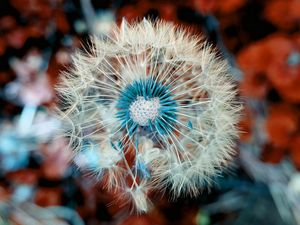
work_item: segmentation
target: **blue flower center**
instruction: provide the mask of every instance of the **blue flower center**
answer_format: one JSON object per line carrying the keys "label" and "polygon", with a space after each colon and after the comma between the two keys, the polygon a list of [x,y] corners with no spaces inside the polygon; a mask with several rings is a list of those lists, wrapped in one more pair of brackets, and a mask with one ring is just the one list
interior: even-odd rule
{"label": "blue flower center", "polygon": [[122,128],[128,132],[130,136],[134,135],[139,128],[143,128],[150,132],[156,132],[162,135],[172,132],[174,125],[174,121],[176,121],[177,104],[168,86],[156,81],[152,78],[148,78],[150,79],[134,81],[133,83],[126,86],[121,93],[117,102],[117,107],[118,111],[117,116],[121,123]]}

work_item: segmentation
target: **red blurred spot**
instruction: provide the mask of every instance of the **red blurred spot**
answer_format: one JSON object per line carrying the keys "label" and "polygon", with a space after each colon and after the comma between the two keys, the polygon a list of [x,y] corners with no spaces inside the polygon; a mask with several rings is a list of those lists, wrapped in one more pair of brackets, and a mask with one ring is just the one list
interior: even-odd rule
{"label": "red blurred spot", "polygon": [[25,29],[21,27],[19,27],[6,34],[6,40],[9,46],[14,47],[12,48],[20,49],[24,44],[27,38],[27,34]]}
{"label": "red blurred spot", "polygon": [[37,183],[38,179],[38,175],[37,171],[29,169],[22,169],[24,170],[20,170],[13,172],[11,172],[7,174],[8,180],[9,180],[14,183],[23,184],[35,185]]}
{"label": "red blurred spot", "polygon": [[298,129],[299,123],[299,119],[297,113],[297,111],[292,107],[288,105],[283,104],[279,104],[277,105],[273,105],[270,110],[269,116],[267,117],[266,124],[266,128],[269,138],[269,140],[273,143],[275,147],[281,147],[283,148],[288,147],[293,137]]}
{"label": "red blurred spot", "polygon": [[0,37],[0,56],[4,54],[6,49],[6,43],[4,39]]}
{"label": "red blurred spot", "polygon": [[10,16],[3,16],[5,17],[1,17],[0,20],[0,30],[5,30],[3,29],[7,30],[12,29],[16,26],[16,22],[14,17]]}
{"label": "red blurred spot", "polygon": [[265,97],[269,88],[269,83],[265,74],[265,70],[266,66],[269,62],[270,59],[268,51],[265,50],[263,43],[257,42],[247,47],[238,53],[237,57],[237,61],[242,70],[244,74],[244,78],[241,83],[240,88],[242,93],[247,96],[260,98]]}
{"label": "red blurred spot", "polygon": [[287,151],[285,148],[277,147],[274,146],[270,144],[267,144],[263,149],[261,158],[262,158],[263,161],[270,163],[278,163],[282,160],[284,156]]}
{"label": "red blurred spot", "polygon": [[59,30],[64,33],[67,33],[69,30],[70,29],[66,16],[63,11],[59,10],[57,10],[54,12],[54,16],[56,24],[56,25],[58,29]]}
{"label": "red blurred spot", "polygon": [[43,188],[39,188],[36,192],[35,199],[35,203],[41,206],[47,207],[48,206],[60,205],[61,203],[61,192],[62,192],[60,188],[49,188],[41,187]]}
{"label": "red blurred spot", "polygon": [[268,20],[272,23],[280,28],[280,29],[287,30],[294,28],[299,28],[300,13],[300,1],[296,0],[272,0],[274,1],[269,1],[267,2],[264,14],[267,20]]}
{"label": "red blurred spot", "polygon": [[215,10],[217,6],[217,1],[215,0],[194,0],[194,7],[203,14],[208,14],[214,11],[215,11]]}
{"label": "red blurred spot", "polygon": [[293,161],[297,169],[300,169],[300,134],[299,134],[292,140],[291,145],[291,147],[290,154]]}

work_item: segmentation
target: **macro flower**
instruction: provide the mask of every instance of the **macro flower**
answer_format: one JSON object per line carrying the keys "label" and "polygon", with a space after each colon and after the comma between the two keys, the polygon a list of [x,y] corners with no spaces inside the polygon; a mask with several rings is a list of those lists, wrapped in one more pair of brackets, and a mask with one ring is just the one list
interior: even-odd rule
{"label": "macro flower", "polygon": [[206,185],[211,183],[213,176],[219,174],[223,167],[227,165],[234,153],[234,141],[238,136],[237,125],[241,107],[236,97],[237,92],[226,61],[221,59],[201,37],[192,36],[184,29],[163,21],[151,22],[145,19],[141,22],[130,24],[123,20],[120,27],[115,26],[109,36],[105,38],[94,37],[86,52],[78,51],[73,57],[73,67],[62,74],[61,81],[57,87],[59,97],[58,112],[63,122],[63,131],[70,141],[70,145],[75,151],[74,161],[78,166],[89,171],[102,182],[104,187],[116,193],[124,203],[129,202],[140,212],[148,211],[151,205],[148,195],[155,191],[170,190],[175,198],[180,195],[198,195]]}

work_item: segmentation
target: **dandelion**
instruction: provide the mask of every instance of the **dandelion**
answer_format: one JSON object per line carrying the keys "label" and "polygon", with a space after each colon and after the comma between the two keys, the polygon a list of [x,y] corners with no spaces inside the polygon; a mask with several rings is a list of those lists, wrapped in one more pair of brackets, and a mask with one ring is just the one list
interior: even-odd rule
{"label": "dandelion", "polygon": [[141,22],[130,24],[123,20],[120,27],[115,26],[111,34],[105,38],[94,37],[88,52],[77,52],[73,57],[73,68],[62,74],[60,83],[57,88],[60,97],[59,114],[64,124],[64,133],[70,140],[70,146],[75,150],[75,159],[84,159],[77,165],[88,170],[104,183],[104,187],[117,193],[124,193],[135,206],[136,210],[140,212],[149,211],[150,201],[147,196],[154,190],[171,191],[174,197],[181,195],[197,195],[204,187],[210,183],[213,176],[219,173],[232,157],[234,153],[234,140],[238,135],[236,125],[239,120],[240,107],[236,100],[236,90],[226,62],[216,55],[210,46],[197,37],[189,35],[185,30],[163,21],[151,22],[145,19]]}

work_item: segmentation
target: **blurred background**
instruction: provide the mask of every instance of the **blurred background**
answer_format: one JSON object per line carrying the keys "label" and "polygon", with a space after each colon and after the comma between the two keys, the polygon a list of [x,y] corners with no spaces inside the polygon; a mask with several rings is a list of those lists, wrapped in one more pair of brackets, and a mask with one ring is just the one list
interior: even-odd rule
{"label": "blurred background", "polygon": [[[212,224],[257,225],[300,225],[300,38],[300,0],[294,0],[109,0],[1,0],[0,7],[0,225],[84,225],[208,225]],[[168,197],[154,201],[155,207],[147,214],[138,216],[129,214],[127,210],[117,205],[110,204],[114,196],[106,192],[91,178],[81,171],[70,160],[73,151],[67,148],[67,141],[56,136],[60,123],[50,113],[55,101],[54,87],[60,71],[68,67],[70,63],[70,54],[77,48],[81,48],[91,34],[103,36],[108,34],[114,22],[120,23],[123,17],[130,21],[138,20],[144,17],[164,19],[190,28],[191,32],[204,34],[207,38],[230,63],[232,67],[232,74],[239,87],[241,99],[245,105],[243,118],[240,124],[241,134],[237,149],[237,155],[231,168],[216,180],[216,185],[196,198],[184,198],[171,202]]]}

